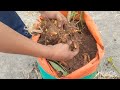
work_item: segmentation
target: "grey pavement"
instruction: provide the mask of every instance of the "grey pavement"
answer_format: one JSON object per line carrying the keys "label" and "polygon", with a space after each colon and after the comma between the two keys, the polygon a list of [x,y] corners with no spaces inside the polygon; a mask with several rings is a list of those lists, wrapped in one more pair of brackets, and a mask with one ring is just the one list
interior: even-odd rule
{"label": "grey pavement", "polygon": [[90,14],[93,18],[95,22],[99,28],[99,30],[101,34],[102,39],[104,43],[105,49],[105,53],[104,57],[101,62],[100,66],[98,70],[104,74],[112,75],[116,75],[119,76],[119,75],[116,71],[112,66],[108,64],[109,65],[106,65],[107,61],[107,58],[111,57],[113,58],[113,62],[119,71],[120,71],[120,56],[119,58],[120,52],[120,11],[91,11],[89,12]]}

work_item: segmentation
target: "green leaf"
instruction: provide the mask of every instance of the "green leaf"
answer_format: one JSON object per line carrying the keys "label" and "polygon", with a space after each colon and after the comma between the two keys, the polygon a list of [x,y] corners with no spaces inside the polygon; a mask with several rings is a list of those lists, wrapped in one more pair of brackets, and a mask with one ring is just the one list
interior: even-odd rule
{"label": "green leaf", "polygon": [[107,61],[110,63],[113,63],[113,59],[114,58],[110,57],[108,59],[107,57]]}
{"label": "green leaf", "polygon": [[60,65],[60,64],[56,62],[56,63],[52,61],[49,61],[49,62],[55,70],[60,71],[62,72],[64,76],[68,75],[68,73],[64,68],[64,67]]}
{"label": "green leaf", "polygon": [[72,18],[76,16],[76,11],[71,11],[71,16],[70,17]]}
{"label": "green leaf", "polygon": [[117,68],[114,64],[113,61],[113,57],[112,56],[108,58],[107,59],[107,60],[118,73],[120,74],[119,70]]}

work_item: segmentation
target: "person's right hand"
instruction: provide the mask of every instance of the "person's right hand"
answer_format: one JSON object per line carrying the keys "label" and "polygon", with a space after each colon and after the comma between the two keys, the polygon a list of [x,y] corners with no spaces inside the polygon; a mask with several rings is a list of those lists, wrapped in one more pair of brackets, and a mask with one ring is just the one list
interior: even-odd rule
{"label": "person's right hand", "polygon": [[79,50],[79,49],[74,50],[76,51],[70,51],[69,46],[68,44],[64,44],[60,43],[61,44],[52,45],[48,45],[48,46],[50,50],[49,55],[48,53],[48,58],[46,59],[49,59],[59,61],[64,61],[72,59],[74,56],[78,54]]}

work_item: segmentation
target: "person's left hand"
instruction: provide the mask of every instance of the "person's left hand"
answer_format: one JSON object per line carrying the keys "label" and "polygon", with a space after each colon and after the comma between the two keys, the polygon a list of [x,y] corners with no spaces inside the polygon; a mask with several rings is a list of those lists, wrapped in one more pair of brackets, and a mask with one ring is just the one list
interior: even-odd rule
{"label": "person's left hand", "polygon": [[45,16],[49,18],[50,19],[57,19],[58,21],[58,27],[62,27],[63,25],[67,23],[67,18],[62,14],[58,11],[45,11],[40,14],[44,17]]}

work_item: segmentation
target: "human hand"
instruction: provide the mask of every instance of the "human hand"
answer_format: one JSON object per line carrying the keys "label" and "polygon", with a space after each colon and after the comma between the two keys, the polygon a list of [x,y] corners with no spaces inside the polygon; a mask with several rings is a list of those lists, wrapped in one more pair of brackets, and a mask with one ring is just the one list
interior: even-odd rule
{"label": "human hand", "polygon": [[50,19],[54,19],[58,20],[58,27],[63,27],[63,25],[67,23],[67,18],[62,14],[58,11],[45,11],[40,14],[44,17],[48,17]]}
{"label": "human hand", "polygon": [[62,61],[71,60],[74,56],[78,54],[79,50],[80,49],[73,50],[75,51],[70,51],[69,46],[70,45],[66,44],[58,43],[60,44],[52,45],[48,45],[48,47],[49,47],[51,51],[49,52],[48,59],[59,61]]}

